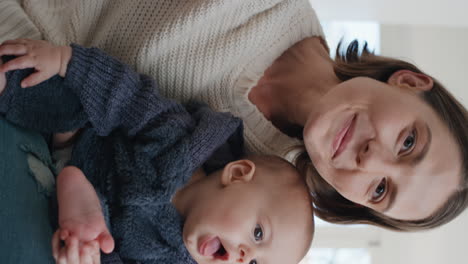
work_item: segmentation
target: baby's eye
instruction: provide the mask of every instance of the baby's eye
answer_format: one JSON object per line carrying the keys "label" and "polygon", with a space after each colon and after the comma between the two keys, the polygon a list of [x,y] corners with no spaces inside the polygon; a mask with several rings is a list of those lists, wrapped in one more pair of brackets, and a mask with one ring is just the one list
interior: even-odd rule
{"label": "baby's eye", "polygon": [[373,201],[371,202],[377,202],[381,201],[385,194],[387,189],[387,183],[385,178],[381,180],[381,181],[372,194],[371,200]]}
{"label": "baby's eye", "polygon": [[[253,231],[255,241],[259,241],[263,240],[263,236],[264,236],[262,228],[259,224],[257,224],[254,230],[254,233]],[[252,264],[256,264],[256,260],[255,263]]]}
{"label": "baby's eye", "polygon": [[416,140],[416,134],[414,130],[406,137],[406,138],[404,141],[400,150],[400,154],[404,154],[410,151],[414,148]]}
{"label": "baby's eye", "polygon": [[248,263],[251,264],[257,264],[257,262],[254,258],[254,260],[252,260]]}

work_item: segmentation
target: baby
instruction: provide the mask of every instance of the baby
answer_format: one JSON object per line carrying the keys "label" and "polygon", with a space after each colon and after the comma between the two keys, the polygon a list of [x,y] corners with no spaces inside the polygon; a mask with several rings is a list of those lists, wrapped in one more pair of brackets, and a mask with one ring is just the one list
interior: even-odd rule
{"label": "baby", "polygon": [[[19,57],[6,59],[0,69],[0,110],[10,122],[45,133],[59,133],[81,129],[74,143],[70,164],[62,170],[57,178],[58,217],[59,227],[53,238],[53,253],[57,263],[98,263],[103,262],[130,263],[298,263],[306,253],[311,243],[314,229],[312,205],[304,180],[291,164],[279,158],[268,156],[244,156],[242,148],[242,122],[226,113],[214,112],[204,105],[194,103],[184,106],[160,95],[154,82],[146,76],[137,74],[124,64],[96,49],[77,46],[55,46],[43,41],[27,40],[7,41],[0,46],[0,55],[14,55]],[[114,253],[100,256],[100,250],[109,254],[115,249]]]}

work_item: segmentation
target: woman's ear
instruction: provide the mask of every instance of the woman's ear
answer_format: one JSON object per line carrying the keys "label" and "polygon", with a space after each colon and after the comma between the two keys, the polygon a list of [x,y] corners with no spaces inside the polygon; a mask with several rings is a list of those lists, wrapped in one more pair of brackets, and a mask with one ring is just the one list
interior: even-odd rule
{"label": "woman's ear", "polygon": [[254,176],[256,167],[252,161],[245,159],[234,161],[229,163],[225,166],[221,175],[221,182],[223,186],[226,186],[235,183],[243,183],[250,182]]}
{"label": "woman's ear", "polygon": [[388,80],[387,83],[393,86],[403,87],[404,88],[408,88],[416,92],[428,91],[432,88],[434,83],[432,78],[424,74],[420,73],[416,73],[412,71],[408,70],[399,70],[392,74]]}

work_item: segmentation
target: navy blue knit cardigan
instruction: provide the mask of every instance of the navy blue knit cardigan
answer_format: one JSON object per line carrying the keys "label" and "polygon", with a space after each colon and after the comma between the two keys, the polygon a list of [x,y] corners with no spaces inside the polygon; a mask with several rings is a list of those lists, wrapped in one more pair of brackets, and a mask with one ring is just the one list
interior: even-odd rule
{"label": "navy blue knit cardigan", "polygon": [[49,80],[34,87],[23,89],[18,85],[24,77],[31,73],[32,69],[7,73],[8,86],[0,98],[0,110],[10,122],[45,133],[61,132],[84,128],[74,146],[70,164],[80,168],[94,186],[101,200],[106,219],[116,243],[115,253],[102,258],[104,263],[194,263],[182,241],[183,220],[170,202],[172,195],[191,178],[193,172],[205,164],[212,170],[220,168],[228,161],[239,158],[242,154],[242,122],[226,113],[215,112],[200,103],[185,106],[161,96],[153,80],[146,76],[135,73],[127,66],[97,49],[72,45],[73,51],[65,78],[55,76]]}

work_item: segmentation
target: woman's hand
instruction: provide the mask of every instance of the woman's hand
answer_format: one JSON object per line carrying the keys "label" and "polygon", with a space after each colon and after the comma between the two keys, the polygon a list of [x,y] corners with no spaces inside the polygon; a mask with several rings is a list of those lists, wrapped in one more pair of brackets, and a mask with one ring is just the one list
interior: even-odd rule
{"label": "woman's hand", "polygon": [[[52,242],[53,256],[57,264],[100,264],[100,251],[99,242],[95,240],[87,242],[80,242],[77,237],[69,235],[67,231],[62,229],[58,229],[53,236]],[[63,245],[61,245],[61,241],[64,241]]]}
{"label": "woman's hand", "polygon": [[7,62],[0,66],[0,73],[4,73],[13,70],[29,68],[34,68],[36,72],[27,77],[20,83],[23,88],[36,85],[48,79],[57,74],[64,77],[66,73],[68,62],[70,61],[72,50],[70,46],[58,46],[42,40],[17,39],[6,41],[0,45],[0,56],[7,55],[19,56]]}

